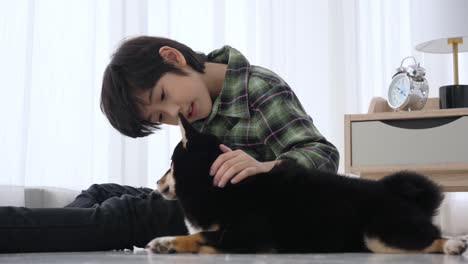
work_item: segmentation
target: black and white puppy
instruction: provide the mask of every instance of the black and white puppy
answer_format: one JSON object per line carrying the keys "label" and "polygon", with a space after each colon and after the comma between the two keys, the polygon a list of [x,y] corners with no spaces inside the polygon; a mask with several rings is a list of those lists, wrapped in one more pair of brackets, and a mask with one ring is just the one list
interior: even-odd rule
{"label": "black and white puppy", "polygon": [[147,245],[153,252],[160,253],[191,252],[196,253],[248,253],[267,252],[290,253],[312,253],[319,252],[432,253],[461,254],[467,247],[466,241],[459,239],[450,239],[442,238],[440,230],[431,222],[443,198],[438,186],[425,177],[411,172],[399,172],[377,181],[352,178],[317,170],[307,170],[295,165],[293,161],[286,161],[274,167],[272,171],[250,177],[235,185],[229,184],[224,188],[213,187],[213,177],[209,175],[210,166],[221,153],[219,149],[221,141],[215,136],[198,132],[179,114],[183,140],[175,148],[172,158],[172,168],[158,183],[158,189],[166,199],[177,199],[184,211],[191,234],[186,236],[162,237],[153,240]]}

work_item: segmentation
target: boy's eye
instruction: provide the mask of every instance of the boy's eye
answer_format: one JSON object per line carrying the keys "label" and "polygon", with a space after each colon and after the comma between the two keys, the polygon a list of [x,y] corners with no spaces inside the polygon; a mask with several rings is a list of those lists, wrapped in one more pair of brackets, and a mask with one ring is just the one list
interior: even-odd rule
{"label": "boy's eye", "polygon": [[161,96],[161,101],[164,100],[165,95],[164,91],[162,91]]}

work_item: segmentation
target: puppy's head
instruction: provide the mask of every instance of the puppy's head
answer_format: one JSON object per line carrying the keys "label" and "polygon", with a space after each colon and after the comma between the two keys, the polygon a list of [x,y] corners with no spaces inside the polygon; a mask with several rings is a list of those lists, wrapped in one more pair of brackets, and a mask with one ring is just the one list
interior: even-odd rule
{"label": "puppy's head", "polygon": [[[221,141],[215,136],[210,134],[198,132],[184,117],[182,114],[179,114],[179,126],[181,131],[182,139],[180,143],[176,147],[173,153],[172,160],[174,164],[174,169],[180,169],[181,166],[202,167],[209,167],[222,152],[219,148]],[[205,173],[209,173],[208,169]]]}
{"label": "puppy's head", "polygon": [[171,167],[157,182],[157,191],[167,200],[176,200],[177,198],[175,191],[175,183],[172,174],[172,169],[173,167],[171,162]]}
{"label": "puppy's head", "polygon": [[183,114],[179,113],[179,126],[182,136],[182,140],[176,148],[173,154],[173,158],[177,155],[202,154],[202,153],[217,157],[221,152],[219,149],[221,142],[216,136],[210,134],[198,132],[185,118]]}
{"label": "puppy's head", "polygon": [[[157,182],[158,186],[158,190],[166,199],[171,200],[177,199],[178,195],[175,193],[181,193],[183,188],[193,190],[197,188],[200,192],[205,188],[212,187],[212,178],[209,174],[210,167],[217,157],[222,153],[218,146],[222,143],[216,136],[199,132],[191,126],[181,113],[179,116],[179,125],[182,136],[182,141],[175,147],[172,157],[171,169]],[[178,191],[176,191],[176,186]]]}

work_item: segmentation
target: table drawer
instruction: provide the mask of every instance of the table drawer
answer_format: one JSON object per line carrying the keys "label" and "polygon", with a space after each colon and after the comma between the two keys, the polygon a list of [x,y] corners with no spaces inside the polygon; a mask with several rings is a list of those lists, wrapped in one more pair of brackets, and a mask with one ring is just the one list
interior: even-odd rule
{"label": "table drawer", "polygon": [[366,121],[357,121],[351,122],[351,166],[395,165],[402,164],[430,164],[453,163],[464,163],[468,162],[468,116],[456,116],[454,117],[426,118],[407,120],[388,120]]}

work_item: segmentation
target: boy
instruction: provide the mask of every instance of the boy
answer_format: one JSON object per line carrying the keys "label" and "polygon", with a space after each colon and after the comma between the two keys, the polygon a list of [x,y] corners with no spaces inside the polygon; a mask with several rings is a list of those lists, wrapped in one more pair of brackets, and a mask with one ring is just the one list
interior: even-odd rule
{"label": "boy", "polygon": [[[226,46],[205,56],[195,52],[187,46],[169,39],[144,36],[125,41],[117,50],[104,73],[101,98],[101,108],[112,125],[125,136],[140,137],[149,135],[162,124],[177,125],[177,113],[182,112],[196,128],[219,136],[226,145],[219,146],[224,153],[212,165],[213,184],[223,188],[229,181],[233,184],[258,173],[271,170],[277,161],[283,159],[295,159],[300,166],[336,171],[339,157],[337,149],[320,134],[291,89],[280,77],[268,70],[257,66],[252,66],[240,52],[230,47]],[[183,222],[183,216],[176,202],[163,200],[160,195],[146,188],[135,188],[113,184],[95,184],[85,191],[71,204],[64,208],[31,209],[19,207],[0,207],[0,252],[77,251],[123,249],[135,246],[142,247],[156,236],[179,235],[187,232]]]}
{"label": "boy", "polygon": [[337,170],[339,156],[336,148],[323,137],[314,126],[312,120],[305,112],[295,94],[281,78],[269,70],[256,66],[251,66],[247,60],[239,51],[227,46],[212,52],[207,57],[194,51],[185,45],[169,39],[145,36],[125,41],[115,54],[104,74],[101,99],[101,108],[114,128],[126,136],[139,137],[148,135],[162,124],[177,125],[177,115],[180,111],[197,129],[219,136],[225,144],[237,149],[233,151],[225,145],[219,146],[224,153],[214,163],[211,168],[215,186],[223,187],[229,181],[235,183],[247,177],[270,170],[279,159],[295,159],[301,166],[310,167],[333,171]]}

